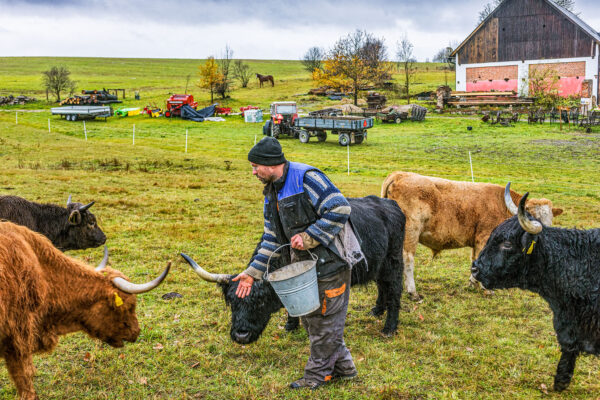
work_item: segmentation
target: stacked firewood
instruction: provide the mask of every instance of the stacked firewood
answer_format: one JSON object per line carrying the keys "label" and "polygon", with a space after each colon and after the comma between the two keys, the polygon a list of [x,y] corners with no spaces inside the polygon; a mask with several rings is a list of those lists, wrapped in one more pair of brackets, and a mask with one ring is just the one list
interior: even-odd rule
{"label": "stacked firewood", "polygon": [[13,95],[9,95],[5,97],[4,96],[0,96],[0,105],[23,105],[29,102],[38,101],[34,98],[22,95],[14,97]]}

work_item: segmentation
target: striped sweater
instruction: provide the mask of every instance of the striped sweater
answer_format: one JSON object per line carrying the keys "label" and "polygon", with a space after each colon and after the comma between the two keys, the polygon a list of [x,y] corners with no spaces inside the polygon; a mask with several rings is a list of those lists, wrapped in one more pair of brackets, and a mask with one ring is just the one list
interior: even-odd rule
{"label": "striped sweater", "polygon": [[[322,173],[311,169],[304,176],[303,187],[309,198],[319,218],[316,222],[308,227],[305,232],[314,239],[324,245],[328,245],[340,231],[349,218],[351,209],[349,203],[333,183]],[[265,206],[264,213],[265,220],[264,231],[260,248],[244,272],[256,279],[262,279],[269,257],[278,258],[281,254],[273,252],[284,243],[279,243],[267,217]]]}

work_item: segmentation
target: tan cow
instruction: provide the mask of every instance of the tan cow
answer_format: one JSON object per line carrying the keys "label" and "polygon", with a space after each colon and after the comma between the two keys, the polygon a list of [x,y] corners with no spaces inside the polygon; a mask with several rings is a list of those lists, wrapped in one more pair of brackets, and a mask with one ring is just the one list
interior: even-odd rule
{"label": "tan cow", "polygon": [[[511,212],[505,203],[503,187],[495,184],[454,181],[440,178],[425,176],[409,172],[397,171],[389,174],[383,183],[381,197],[395,199],[406,216],[406,230],[403,254],[404,258],[404,273],[406,289],[413,300],[421,299],[415,288],[414,275],[414,257],[418,242],[432,249],[434,258],[441,250],[466,247],[472,247],[472,260],[476,259],[486,242],[493,229],[516,212],[516,205]],[[552,218],[563,213],[562,209],[553,208],[550,199],[528,199],[527,211],[549,227],[552,223]],[[517,205],[522,195],[510,190],[510,196]]]}
{"label": "tan cow", "polygon": [[17,388],[20,400],[34,400],[38,398],[33,385],[34,372],[33,354],[43,352],[49,352],[57,345],[60,335],[81,331],[114,347],[122,347],[125,341],[135,342],[140,332],[135,310],[136,294],[146,292],[158,286],[169,273],[170,263],[158,278],[144,284],[130,283],[121,272],[106,266],[108,255],[107,250],[101,265],[95,269],[57,250],[47,238],[22,226],[7,222],[0,222],[0,358],[4,358],[10,376]]}

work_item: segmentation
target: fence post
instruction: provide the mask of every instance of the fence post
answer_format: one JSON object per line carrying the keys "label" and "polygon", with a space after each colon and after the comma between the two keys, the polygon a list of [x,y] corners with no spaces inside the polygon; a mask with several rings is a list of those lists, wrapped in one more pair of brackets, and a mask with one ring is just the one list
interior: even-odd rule
{"label": "fence post", "polygon": [[15,123],[18,124],[18,112],[15,112]]}
{"label": "fence post", "polygon": [[472,165],[471,153],[469,150],[469,157],[471,172],[472,180],[473,184],[474,182],[473,168]]}
{"label": "fence post", "polygon": [[350,171],[350,154],[349,150],[350,146],[350,143],[348,143],[347,148],[347,173],[349,177]]}
{"label": "fence post", "polygon": [[87,142],[87,132],[86,128],[85,119],[83,122],[83,126],[84,130],[85,139]]}
{"label": "fence post", "polygon": [[50,134],[51,132],[51,127],[50,120],[48,117],[48,130]]}

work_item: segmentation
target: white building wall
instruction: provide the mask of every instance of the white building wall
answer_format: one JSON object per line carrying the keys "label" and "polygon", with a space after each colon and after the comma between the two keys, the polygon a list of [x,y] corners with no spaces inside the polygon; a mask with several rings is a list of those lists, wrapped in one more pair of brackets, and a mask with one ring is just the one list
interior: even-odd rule
{"label": "white building wall", "polygon": [[459,56],[457,53],[456,74],[456,91],[466,91],[467,84],[466,75],[467,68],[506,66],[518,65],[519,94],[526,97],[529,93],[528,78],[529,80],[529,65],[534,64],[565,63],[570,62],[579,62],[583,61],[586,63],[584,79],[593,81],[593,95],[598,99],[598,77],[600,53],[600,46],[596,43],[596,48],[595,57],[537,60],[513,61],[489,63],[465,64],[459,65]]}

